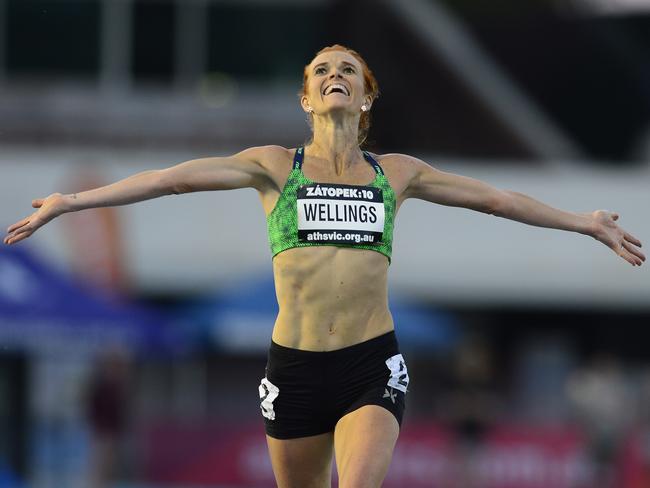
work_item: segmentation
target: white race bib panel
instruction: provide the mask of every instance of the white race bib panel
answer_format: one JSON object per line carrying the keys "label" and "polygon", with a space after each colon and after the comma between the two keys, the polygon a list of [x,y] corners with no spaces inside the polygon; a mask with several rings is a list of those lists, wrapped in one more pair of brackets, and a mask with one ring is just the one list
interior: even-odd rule
{"label": "white race bib panel", "polygon": [[380,244],[383,236],[385,214],[382,190],[374,187],[337,184],[321,184],[315,183],[301,186],[297,193],[298,237],[300,241],[311,242],[341,244]]}
{"label": "white race bib panel", "polygon": [[273,401],[279,396],[279,388],[273,384],[265,377],[262,379],[258,388],[261,401],[260,407],[262,412],[262,415],[270,420],[275,420],[275,412],[273,406]]}
{"label": "white race bib panel", "polygon": [[402,354],[398,354],[391,357],[385,361],[386,365],[390,371],[390,377],[388,381],[388,385],[406,394],[409,381],[409,377],[406,365]]}

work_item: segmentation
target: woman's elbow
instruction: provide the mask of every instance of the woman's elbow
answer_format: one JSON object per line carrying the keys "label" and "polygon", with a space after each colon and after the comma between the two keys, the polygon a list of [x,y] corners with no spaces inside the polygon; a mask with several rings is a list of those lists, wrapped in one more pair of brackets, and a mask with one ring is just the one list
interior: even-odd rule
{"label": "woman's elbow", "polygon": [[488,199],[488,203],[486,213],[500,217],[504,217],[508,215],[512,204],[512,200],[511,196],[508,192],[499,190]]}
{"label": "woman's elbow", "polygon": [[167,195],[173,194],[177,195],[180,194],[192,192],[190,185],[184,182],[175,176],[173,172],[166,170],[161,170],[156,173],[155,186],[157,191],[162,194]]}

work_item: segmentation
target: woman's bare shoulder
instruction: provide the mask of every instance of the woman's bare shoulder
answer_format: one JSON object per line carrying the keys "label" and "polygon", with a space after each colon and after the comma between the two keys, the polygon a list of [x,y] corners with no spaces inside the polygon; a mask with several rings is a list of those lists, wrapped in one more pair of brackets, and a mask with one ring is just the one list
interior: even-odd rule
{"label": "woman's bare shoulder", "polygon": [[416,174],[421,166],[427,164],[415,157],[406,154],[398,153],[394,153],[378,154],[370,153],[379,163],[381,167],[385,170],[389,177],[392,175],[398,175],[402,178],[409,178]]}
{"label": "woman's bare shoulder", "polygon": [[274,180],[276,184],[281,186],[286,179],[291,170],[292,166],[295,149],[287,148],[277,145],[267,145],[265,146],[259,146],[247,149],[250,158],[255,160],[258,164],[262,166],[267,173]]}
{"label": "woman's bare shoulder", "polygon": [[410,155],[399,153],[395,153],[377,154],[370,152],[370,153],[378,162],[387,164],[388,165],[396,165],[396,164],[408,166],[417,165],[423,162],[419,159]]}
{"label": "woman's bare shoulder", "polygon": [[265,145],[263,146],[259,146],[251,147],[241,152],[241,154],[246,153],[249,157],[257,160],[261,163],[270,162],[280,159],[285,159],[291,155],[293,150],[277,145]]}
{"label": "woman's bare shoulder", "polygon": [[265,145],[263,146],[257,146],[248,148],[240,152],[237,156],[252,161],[254,161],[269,171],[273,171],[278,168],[282,168],[287,165],[286,160],[292,161],[293,153],[291,149],[288,149],[278,145]]}

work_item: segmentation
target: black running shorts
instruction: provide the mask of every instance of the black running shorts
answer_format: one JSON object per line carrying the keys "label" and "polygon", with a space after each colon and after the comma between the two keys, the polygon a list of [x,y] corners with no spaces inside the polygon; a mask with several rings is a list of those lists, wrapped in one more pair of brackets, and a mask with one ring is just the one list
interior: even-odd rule
{"label": "black running shorts", "polygon": [[319,352],[294,349],[279,345],[272,341],[269,351],[266,373],[259,387],[262,414],[264,418],[266,431],[269,436],[280,439],[286,439],[310,436],[333,431],[338,420],[345,415],[365,405],[378,405],[390,411],[401,425],[409,379],[406,365],[398,347],[395,333],[393,331],[355,345],[332,351]]}

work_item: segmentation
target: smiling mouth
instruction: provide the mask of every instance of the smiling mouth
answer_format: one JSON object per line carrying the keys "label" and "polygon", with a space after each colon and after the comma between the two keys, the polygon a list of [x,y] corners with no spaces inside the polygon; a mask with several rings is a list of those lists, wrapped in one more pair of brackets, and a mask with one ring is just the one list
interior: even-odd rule
{"label": "smiling mouth", "polygon": [[347,96],[351,95],[350,94],[348,88],[343,85],[343,84],[338,83],[334,83],[325,88],[323,92],[324,97],[333,93],[341,93]]}

